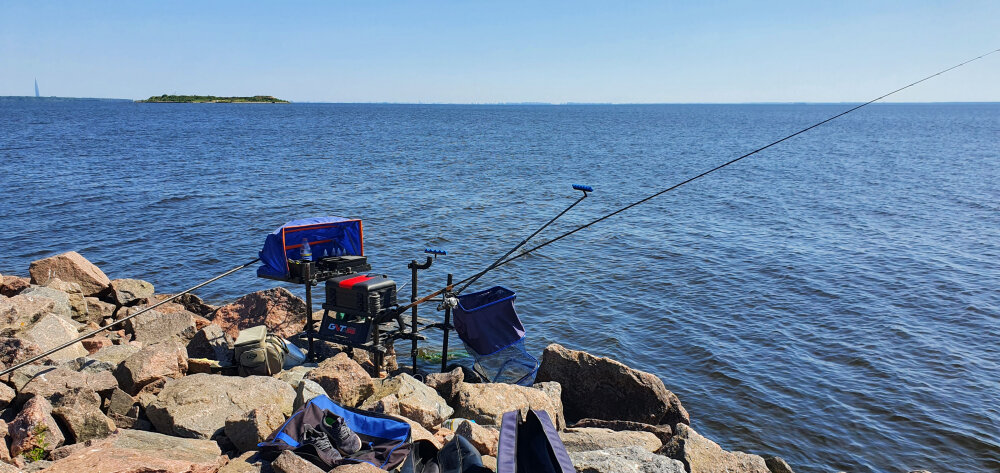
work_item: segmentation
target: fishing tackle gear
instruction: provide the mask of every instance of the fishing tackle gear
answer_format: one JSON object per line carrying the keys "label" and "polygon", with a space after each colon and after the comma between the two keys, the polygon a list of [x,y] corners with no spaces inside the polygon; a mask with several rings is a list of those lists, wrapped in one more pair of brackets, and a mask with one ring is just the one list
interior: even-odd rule
{"label": "fishing tackle gear", "polygon": [[61,345],[6,369],[0,372],[0,376],[5,375],[68,347],[74,344],[106,330],[119,325],[126,321],[152,310],[177,298],[207,285],[232,274],[249,266],[259,261],[260,257],[233,268],[210,279],[196,285],[135,313],[104,326],[100,327]]}
{"label": "fishing tackle gear", "polygon": [[[392,342],[397,339],[412,339],[414,372],[416,368],[416,341],[423,338],[418,329],[417,306],[430,301],[438,301],[445,312],[445,323],[424,326],[444,329],[444,354],[442,358],[442,370],[447,359],[448,332],[452,329],[449,318],[457,296],[487,273],[596,224],[811,130],[928,80],[1000,51],[996,49],[942,70],[832,116],[684,180],[512,256],[512,254],[588,196],[593,190],[590,186],[574,185],[574,189],[584,192],[580,198],[483,270],[454,284],[452,274],[448,274],[447,286],[417,299],[417,270],[428,269],[434,260],[429,256],[423,265],[413,261],[408,265],[412,272],[411,303],[401,307],[395,301],[395,282],[379,275],[345,278],[340,277],[371,269],[363,255],[361,221],[348,219],[312,219],[290,222],[268,237],[259,258],[238,266],[131,315],[94,330],[0,372],[3,376],[90,337],[113,327],[260,261],[265,264],[258,269],[258,277],[305,284],[308,323],[306,329],[309,339],[309,358],[314,359],[313,345],[315,332],[312,308],[311,288],[321,280],[327,281],[327,294],[363,298],[349,305],[325,304],[324,323],[329,315],[329,309],[347,309],[373,332],[363,348],[375,353],[376,365],[381,367],[382,355],[392,348]],[[286,242],[286,233],[309,231],[323,238],[301,239],[302,245]],[[392,321],[398,323],[398,330],[386,336],[380,335],[381,325]],[[338,322],[320,326],[330,326],[336,331],[356,333],[356,328]],[[401,314],[411,309],[411,323],[407,334]],[[427,249],[427,253],[437,256],[447,254],[442,250]],[[322,338],[343,341],[336,334]],[[313,260],[313,250],[319,257]],[[344,289],[343,293],[336,292],[337,288]]]}

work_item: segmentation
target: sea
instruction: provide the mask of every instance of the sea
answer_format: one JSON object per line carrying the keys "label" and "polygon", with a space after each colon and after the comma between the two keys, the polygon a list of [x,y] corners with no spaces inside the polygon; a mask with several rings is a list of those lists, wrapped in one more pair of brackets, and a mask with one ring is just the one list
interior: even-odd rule
{"label": "sea", "polygon": [[[936,103],[932,104],[873,104],[613,216],[485,275],[471,290],[501,285],[517,292],[516,306],[527,331],[526,348],[537,357],[550,342],[610,357],[659,376],[691,414],[692,428],[728,449],[782,457],[798,472],[1000,472],[1000,103]],[[326,215],[363,218],[366,255],[375,270],[408,284],[408,262],[424,260],[427,247],[447,250],[419,278],[421,295],[442,287],[449,272],[461,280],[485,267],[583,195],[572,184],[591,185],[595,190],[524,248],[541,243],[853,106],[848,104],[515,105],[279,104],[144,104],[125,101],[61,101],[0,99],[0,274],[26,275],[32,260],[75,249],[112,277],[148,279],[160,293],[176,293],[257,257],[266,235],[290,220]],[[302,296],[303,287],[257,278],[251,267],[195,292],[216,305],[280,284]],[[443,315],[427,304],[420,316],[438,321]]]}

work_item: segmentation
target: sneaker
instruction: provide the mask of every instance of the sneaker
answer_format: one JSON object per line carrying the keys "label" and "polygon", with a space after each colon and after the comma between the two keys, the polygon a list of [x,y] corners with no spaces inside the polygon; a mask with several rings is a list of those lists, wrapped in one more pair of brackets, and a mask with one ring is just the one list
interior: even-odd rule
{"label": "sneaker", "polygon": [[324,417],[323,424],[334,446],[345,455],[350,455],[358,452],[361,448],[361,438],[349,428],[345,423],[343,418],[339,416],[329,414]]}
{"label": "sneaker", "polygon": [[316,452],[315,456],[319,458],[322,462],[330,464],[334,461],[341,459],[342,457],[339,451],[332,446],[330,438],[326,432],[322,429],[314,427],[308,424],[303,424],[303,430],[302,441],[301,443],[303,447],[310,447]]}

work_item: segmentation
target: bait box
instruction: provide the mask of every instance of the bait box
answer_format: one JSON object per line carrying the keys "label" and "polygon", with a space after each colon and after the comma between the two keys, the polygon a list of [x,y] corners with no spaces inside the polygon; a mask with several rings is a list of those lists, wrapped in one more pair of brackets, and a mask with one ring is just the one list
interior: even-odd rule
{"label": "bait box", "polygon": [[326,281],[326,302],[322,305],[323,309],[353,315],[372,317],[377,317],[381,311],[390,307],[396,305],[396,283],[384,275],[369,273],[367,274],[350,274],[331,278]]}

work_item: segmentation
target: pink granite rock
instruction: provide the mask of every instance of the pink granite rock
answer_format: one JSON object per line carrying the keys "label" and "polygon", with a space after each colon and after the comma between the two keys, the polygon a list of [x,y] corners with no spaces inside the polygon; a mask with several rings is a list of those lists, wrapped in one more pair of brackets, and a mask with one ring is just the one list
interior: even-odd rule
{"label": "pink granite rock", "polygon": [[239,330],[260,325],[266,325],[271,332],[285,338],[302,331],[305,325],[305,302],[284,288],[273,288],[248,294],[227,305],[220,307],[212,317],[212,321],[223,328],[233,339],[238,338]]}
{"label": "pink granite rock", "polygon": [[85,295],[94,295],[100,293],[109,286],[111,281],[99,268],[75,251],[72,251],[35,261],[30,264],[29,271],[32,283],[42,285],[47,283],[54,278],[58,278],[64,281],[79,284]]}

